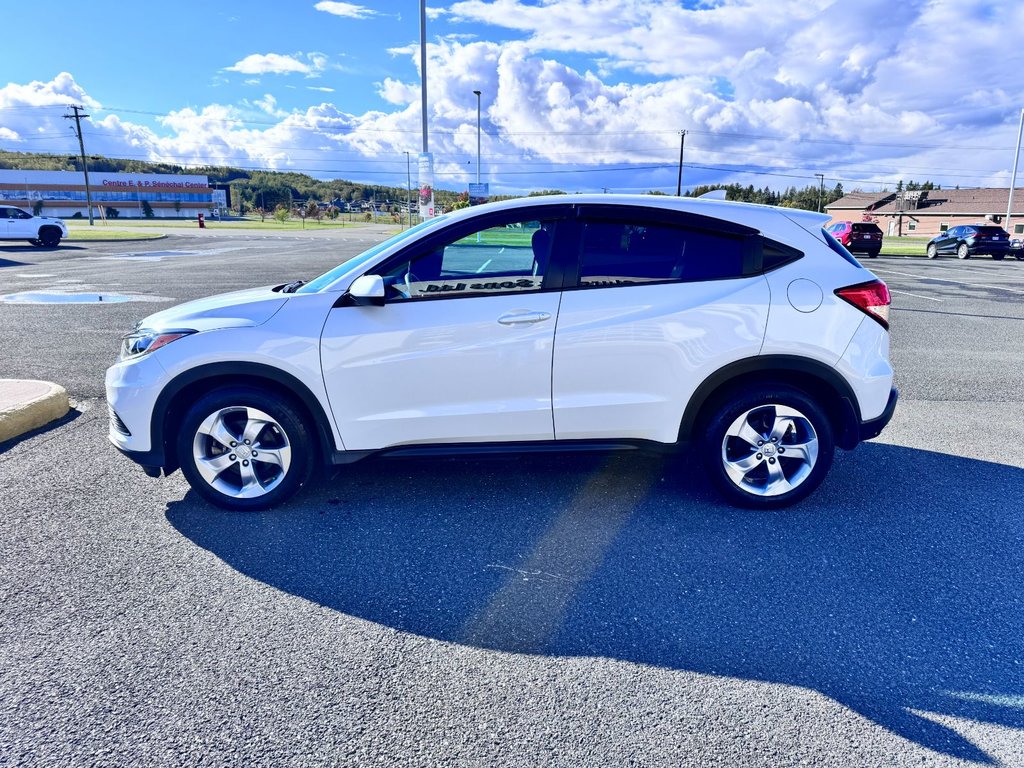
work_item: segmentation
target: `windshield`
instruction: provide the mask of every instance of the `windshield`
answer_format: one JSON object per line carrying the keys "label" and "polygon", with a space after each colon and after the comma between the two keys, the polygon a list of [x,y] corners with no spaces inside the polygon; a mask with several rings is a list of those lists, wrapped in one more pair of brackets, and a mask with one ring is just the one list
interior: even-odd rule
{"label": "windshield", "polygon": [[432,219],[428,219],[377,244],[357,255],[343,262],[334,268],[302,286],[294,292],[299,293],[313,293],[324,289],[344,274],[355,269],[361,264],[371,260],[382,252],[432,226],[443,220],[445,216],[440,216]]}

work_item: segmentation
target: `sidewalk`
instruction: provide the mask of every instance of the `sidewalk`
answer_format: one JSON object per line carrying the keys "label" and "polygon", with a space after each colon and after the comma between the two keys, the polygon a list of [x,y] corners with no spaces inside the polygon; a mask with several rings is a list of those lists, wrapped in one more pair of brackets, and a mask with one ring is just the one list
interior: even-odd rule
{"label": "sidewalk", "polygon": [[25,433],[43,426],[64,416],[70,409],[67,392],[63,387],[53,383],[34,380],[0,379],[0,443],[13,439]]}

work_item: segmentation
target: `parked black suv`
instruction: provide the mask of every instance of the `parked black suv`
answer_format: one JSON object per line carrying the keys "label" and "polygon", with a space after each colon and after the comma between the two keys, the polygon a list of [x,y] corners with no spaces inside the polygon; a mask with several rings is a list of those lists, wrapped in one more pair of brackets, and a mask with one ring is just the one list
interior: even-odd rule
{"label": "parked black suv", "polygon": [[966,259],[976,255],[991,255],[994,260],[1002,260],[1010,248],[1010,239],[1008,233],[1000,227],[992,225],[962,225],[951,228],[932,239],[927,245],[926,254],[928,258],[934,258],[943,253],[955,253],[959,259]]}

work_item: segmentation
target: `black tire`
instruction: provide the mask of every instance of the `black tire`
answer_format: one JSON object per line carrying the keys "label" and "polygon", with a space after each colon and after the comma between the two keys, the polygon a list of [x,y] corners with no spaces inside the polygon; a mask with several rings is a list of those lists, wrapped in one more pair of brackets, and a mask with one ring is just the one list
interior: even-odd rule
{"label": "black tire", "polygon": [[[291,400],[250,386],[236,386],[216,389],[201,397],[185,414],[175,441],[178,460],[184,475],[194,490],[207,501],[225,509],[240,511],[264,510],[283,503],[292,497],[310,480],[317,458],[313,433],[302,412]],[[219,434],[220,441],[211,434]]]}
{"label": "black tire", "polygon": [[927,247],[926,254],[927,258],[931,259],[935,259],[938,255],[937,245],[933,244],[929,244]]}
{"label": "black tire", "polygon": [[872,252],[868,252],[867,254],[868,258],[876,258],[880,255],[878,251],[874,251]]}
{"label": "black tire", "polygon": [[[774,509],[789,506],[803,500],[817,489],[829,471],[834,455],[833,427],[824,411],[807,393],[785,385],[769,384],[759,388],[746,387],[733,393],[713,409],[705,423],[700,446],[711,482],[730,504],[755,509]],[[739,438],[740,430],[750,437]]]}
{"label": "black tire", "polygon": [[1001,253],[993,253],[992,255],[992,259],[996,261],[1002,261],[1004,258],[1005,254]]}
{"label": "black tire", "polygon": [[956,254],[959,259],[966,259],[970,258],[969,248],[966,243],[961,243],[957,249]]}
{"label": "black tire", "polygon": [[55,227],[44,227],[40,232],[40,237],[39,239],[44,247],[53,248],[59,246],[61,239],[61,231]]}

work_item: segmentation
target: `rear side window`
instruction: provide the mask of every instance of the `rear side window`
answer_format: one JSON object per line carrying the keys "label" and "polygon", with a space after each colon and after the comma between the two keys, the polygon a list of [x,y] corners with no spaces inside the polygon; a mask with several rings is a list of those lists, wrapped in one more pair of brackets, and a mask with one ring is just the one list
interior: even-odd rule
{"label": "rear side window", "polygon": [[876,225],[872,223],[856,223],[852,225],[852,230],[856,232],[867,233],[881,234],[881,229]]}
{"label": "rear side window", "polygon": [[584,220],[581,224],[579,287],[602,287],[631,284],[676,281],[696,281],[739,277],[743,275],[743,241],[741,237],[657,223]]}
{"label": "rear side window", "polygon": [[775,241],[764,239],[762,242],[762,271],[768,272],[798,259],[804,255],[802,251]]}

